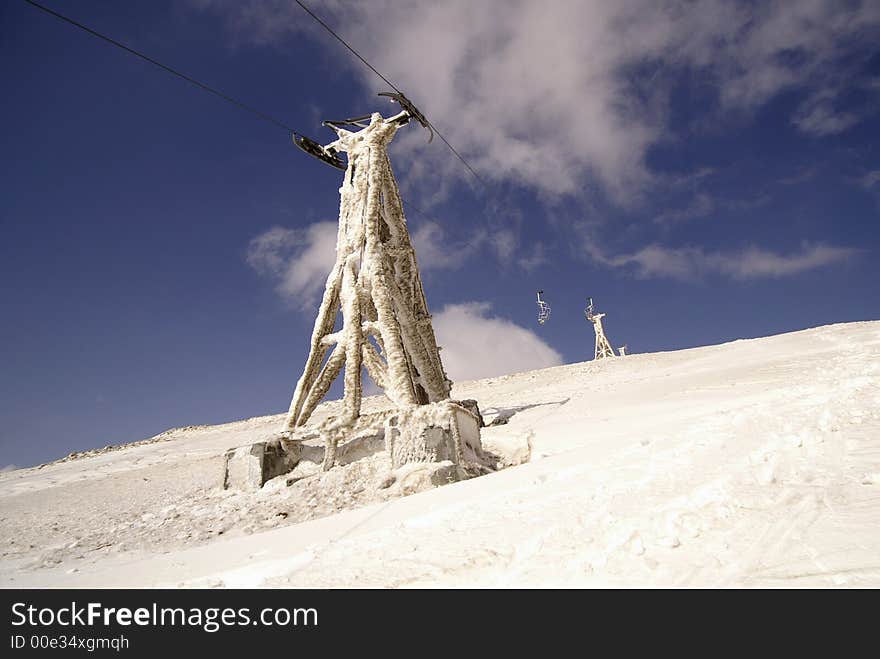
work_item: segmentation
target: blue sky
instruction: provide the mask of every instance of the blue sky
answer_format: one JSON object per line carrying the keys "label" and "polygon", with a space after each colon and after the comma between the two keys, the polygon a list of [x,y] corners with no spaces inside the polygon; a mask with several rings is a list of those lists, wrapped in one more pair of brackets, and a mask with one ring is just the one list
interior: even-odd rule
{"label": "blue sky", "polygon": [[[880,206],[880,9],[876,3],[592,3],[375,1],[355,4],[314,0],[312,6],[418,105],[487,182],[479,186],[440,141],[413,124],[401,130],[390,151],[404,197],[426,213],[408,215],[427,295],[453,380],[590,359],[594,337],[581,312],[588,294],[607,315],[605,328],[614,345],[628,344],[631,352],[672,350],[880,316],[877,291]],[[0,191],[0,311],[0,464],[26,466],[82,449],[144,439],[172,426],[227,421],[285,410],[304,361],[318,294],[331,261],[341,173],[297,152],[284,132],[19,1],[0,6],[0,71],[6,92],[0,111],[3,151]],[[49,5],[278,118],[310,137],[331,141],[320,120],[395,109],[374,96],[387,87],[289,1],[130,2],[45,0]],[[534,294],[541,287],[553,310],[548,324],[537,326]]]}

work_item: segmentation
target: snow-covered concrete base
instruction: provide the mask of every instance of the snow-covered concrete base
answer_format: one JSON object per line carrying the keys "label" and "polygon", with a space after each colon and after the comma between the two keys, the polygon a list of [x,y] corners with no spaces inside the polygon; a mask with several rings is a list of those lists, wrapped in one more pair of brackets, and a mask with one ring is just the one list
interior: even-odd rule
{"label": "snow-covered concrete base", "polygon": [[385,422],[385,441],[392,468],[398,468],[411,463],[429,463],[450,462],[458,467],[456,480],[461,480],[479,471],[486,461],[483,456],[480,434],[481,417],[477,407],[475,412],[456,401],[442,401],[400,410]]}
{"label": "snow-covered concrete base", "polygon": [[223,489],[253,490],[258,489],[271,479],[291,471],[299,460],[298,456],[283,449],[278,441],[263,441],[251,445],[230,449],[225,453],[222,483]]}

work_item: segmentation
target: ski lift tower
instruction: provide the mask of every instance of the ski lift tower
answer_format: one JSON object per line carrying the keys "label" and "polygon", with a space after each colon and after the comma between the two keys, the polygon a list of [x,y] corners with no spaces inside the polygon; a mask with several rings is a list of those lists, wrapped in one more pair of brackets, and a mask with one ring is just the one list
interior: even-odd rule
{"label": "ski lift tower", "polygon": [[[397,99],[406,110],[386,119],[378,113],[353,119],[323,122],[335,131],[339,139],[325,146],[298,135],[293,136],[300,149],[345,172],[342,187],[335,263],[329,275],[312,334],[310,352],[296,387],[280,437],[285,450],[295,452],[308,433],[305,425],[344,367],[344,393],[341,413],[316,425],[325,445],[324,469],[333,467],[338,441],[351,437],[375,420],[361,414],[363,368],[394,405],[394,415],[385,419],[385,438],[395,467],[405,462],[451,460],[459,466],[464,459],[465,426],[474,425],[464,416],[480,417],[449,398],[451,385],[442,365],[404,213],[403,206],[386,149],[398,129],[412,118],[425,125],[426,121],[401,94]],[[442,427],[455,442],[442,450],[425,439],[425,428]],[[479,447],[479,425],[468,435],[475,435],[468,445]],[[348,153],[347,166],[338,156],[339,151]],[[341,311],[342,327],[336,328],[337,314]],[[342,126],[355,126],[360,130],[348,131]]]}
{"label": "ski lift tower", "polygon": [[588,300],[588,305],[584,311],[586,319],[593,324],[596,338],[594,359],[597,360],[602,358],[615,356],[613,348],[605,335],[602,323],[602,318],[606,315],[603,313],[594,313],[593,300],[591,296]]}

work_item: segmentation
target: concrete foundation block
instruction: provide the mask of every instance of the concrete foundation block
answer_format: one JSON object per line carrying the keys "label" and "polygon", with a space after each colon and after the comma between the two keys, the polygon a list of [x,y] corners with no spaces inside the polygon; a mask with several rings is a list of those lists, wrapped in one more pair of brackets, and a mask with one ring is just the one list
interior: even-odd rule
{"label": "concrete foundation block", "polygon": [[278,441],[267,441],[231,449],[226,452],[224,458],[223,489],[255,490],[261,488],[267,481],[291,471],[299,461],[299,456],[296,451],[285,450]]}
{"label": "concrete foundation block", "polygon": [[480,462],[482,451],[480,436],[480,421],[479,412],[475,413],[455,401],[448,400],[400,410],[385,422],[385,445],[390,457],[392,470],[407,464],[422,462],[441,462],[448,461],[457,466]]}
{"label": "concrete foundation block", "polygon": [[471,412],[477,418],[479,427],[485,427],[485,423],[476,400],[472,399],[465,399],[460,401],[456,401],[459,405]]}

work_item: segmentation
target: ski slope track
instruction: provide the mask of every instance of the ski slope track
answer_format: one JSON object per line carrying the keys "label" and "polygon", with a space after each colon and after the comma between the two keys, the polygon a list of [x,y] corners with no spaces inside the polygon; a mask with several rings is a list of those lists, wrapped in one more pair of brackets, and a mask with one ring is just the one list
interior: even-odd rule
{"label": "ski slope track", "polygon": [[[0,474],[0,585],[7,587],[545,587],[880,587],[880,320],[826,326],[792,333],[673,352],[645,354],[575,364],[454,385],[453,397],[477,399],[488,423],[500,421],[482,430],[485,445],[522,463],[488,475],[404,497],[382,499],[375,491],[344,482],[337,468],[320,477],[325,485],[339,481],[339,496],[319,501],[279,478],[252,494],[219,489],[222,451],[274,436],[281,426],[282,415],[169,431],[145,442]],[[365,410],[382,406],[383,397],[365,398]],[[339,405],[329,401],[315,412],[319,418]]]}

